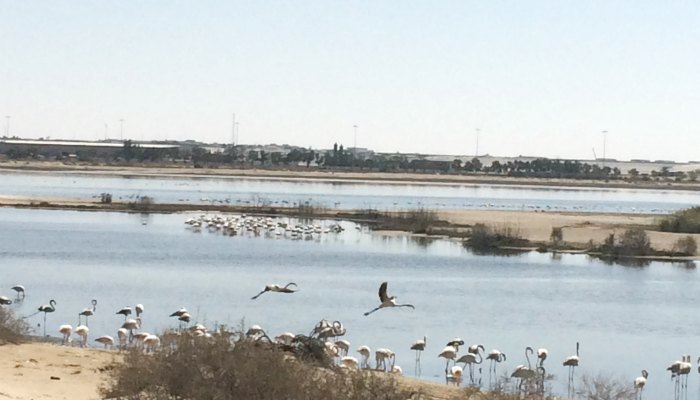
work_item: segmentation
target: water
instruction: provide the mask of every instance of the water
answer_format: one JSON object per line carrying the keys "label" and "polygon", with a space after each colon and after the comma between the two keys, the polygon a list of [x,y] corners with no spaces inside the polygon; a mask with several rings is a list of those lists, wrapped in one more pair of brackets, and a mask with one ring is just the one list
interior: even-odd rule
{"label": "water", "polygon": [[190,204],[226,203],[244,205],[291,205],[305,203],[332,208],[355,209],[372,208],[380,210],[408,209],[421,207],[435,209],[487,209],[646,213],[663,214],[700,204],[700,192],[688,191],[547,187],[500,185],[406,184],[312,181],[273,179],[229,178],[214,177],[198,178],[169,177],[165,178],[105,176],[91,176],[61,173],[22,173],[0,173],[3,195],[41,197],[98,198],[101,192],[111,192],[116,200],[128,201],[138,195],[147,195],[159,202]]}
{"label": "water", "polygon": [[[187,230],[183,222],[189,214],[161,215],[10,209],[0,209],[0,294],[11,296],[9,288],[18,282],[28,287],[25,302],[12,306],[18,314],[28,315],[51,299],[57,300],[57,312],[48,315],[47,332],[56,337],[59,324],[77,324],[77,315],[94,298],[98,300],[96,315],[90,318],[91,339],[103,334],[115,335],[124,318],[114,314],[120,307],[144,303],[144,329],[152,333],[178,324],[167,315],[185,305],[199,323],[238,325],[243,318],[247,325],[259,323],[273,336],[285,331],[308,333],[321,318],[343,321],[352,350],[366,343],[373,349],[387,347],[397,352],[397,362],[408,376],[413,373],[414,353],[408,349],[415,340],[427,335],[428,345],[423,357],[423,378],[441,381],[445,362],[436,355],[453,336],[505,352],[509,359],[498,366],[500,375],[525,362],[523,351],[526,346],[549,348],[547,372],[558,376],[552,384],[556,391],[564,394],[567,370],[560,363],[575,352],[575,341],[581,341],[581,365],[576,374],[607,372],[631,383],[644,367],[651,373],[645,397],[659,399],[670,398],[673,388],[664,368],[684,354],[695,354],[700,325],[696,305],[700,299],[700,283],[695,265],[658,263],[639,268],[605,264],[579,255],[565,255],[555,260],[548,254],[529,253],[514,257],[474,256],[455,241],[414,241],[406,237],[389,237],[356,230],[353,223],[343,222],[346,232],[316,240],[289,240],[246,235],[233,237]],[[377,288],[382,281],[389,281],[389,293],[398,296],[398,301],[415,304],[416,309],[386,309],[366,317],[362,314],[378,305]],[[266,293],[255,301],[249,299],[269,283],[284,283],[298,282],[300,291],[294,294]],[[698,378],[693,372],[688,391],[697,390]],[[28,319],[34,327],[42,321],[42,314]],[[488,381],[487,366],[483,365],[484,381]]]}

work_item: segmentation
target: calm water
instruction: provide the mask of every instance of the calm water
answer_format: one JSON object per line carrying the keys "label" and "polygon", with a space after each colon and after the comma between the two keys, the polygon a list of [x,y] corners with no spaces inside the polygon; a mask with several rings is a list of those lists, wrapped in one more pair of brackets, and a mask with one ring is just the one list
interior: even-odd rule
{"label": "calm water", "polygon": [[532,209],[537,210],[648,213],[668,213],[684,208],[700,204],[700,192],[649,190],[566,188],[487,185],[399,185],[383,183],[317,182],[270,179],[224,178],[164,178],[89,176],[60,173],[0,173],[3,195],[52,197],[93,198],[103,192],[111,192],[115,199],[127,199],[137,195],[147,195],[159,202],[201,204],[216,202],[226,202],[232,204],[266,204],[289,205],[306,202],[331,208],[345,208],[404,209],[421,207],[432,208],[484,208],[513,210]]}
{"label": "calm water", "polygon": [[[144,330],[153,332],[178,325],[168,314],[185,305],[199,322],[236,325],[244,318],[247,324],[259,323],[273,336],[285,331],[308,333],[321,318],[342,320],[353,350],[363,344],[389,348],[397,352],[397,363],[411,376],[414,356],[408,346],[426,334],[429,342],[423,358],[423,378],[440,381],[445,363],[436,356],[448,340],[459,335],[469,344],[482,343],[489,350],[495,347],[508,354],[508,361],[498,366],[501,373],[525,362],[523,351],[525,346],[549,348],[548,372],[557,375],[555,390],[565,393],[566,369],[561,366],[563,359],[575,352],[575,341],[581,341],[581,366],[576,374],[611,372],[630,382],[645,367],[650,373],[647,398],[670,399],[673,388],[664,368],[687,352],[697,357],[700,322],[696,306],[700,298],[700,282],[695,266],[655,263],[639,268],[606,265],[580,256],[566,255],[555,261],[550,255],[533,253],[512,257],[474,256],[452,241],[415,242],[405,237],[386,237],[355,230],[353,224],[345,222],[346,232],[309,241],[246,236],[231,237],[187,231],[183,222],[189,215],[153,215],[5,209],[0,209],[0,293],[11,296],[9,288],[19,282],[28,288],[25,302],[10,307],[25,316],[52,298],[58,302],[56,312],[48,316],[47,330],[56,337],[59,324],[77,324],[77,315],[94,298],[99,301],[96,314],[90,321],[91,339],[103,334],[115,335],[124,318],[113,313],[125,305],[145,304]],[[389,280],[389,293],[416,306],[416,310],[398,309],[381,310],[365,318],[362,313],[377,306],[377,288],[382,281]],[[249,300],[267,283],[283,283],[297,281],[301,290],[293,295],[267,293],[256,301]],[[692,373],[689,388],[692,397],[699,384],[697,374]],[[41,314],[28,319],[34,326],[42,320]]]}

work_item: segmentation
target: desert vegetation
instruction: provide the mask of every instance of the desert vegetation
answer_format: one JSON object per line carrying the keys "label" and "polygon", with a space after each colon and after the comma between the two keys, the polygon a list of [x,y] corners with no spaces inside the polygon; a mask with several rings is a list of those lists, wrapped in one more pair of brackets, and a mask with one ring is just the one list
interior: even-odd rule
{"label": "desert vegetation", "polygon": [[29,325],[24,320],[16,318],[12,310],[6,308],[0,305],[0,345],[9,344],[7,343],[17,344],[22,342],[25,337],[29,332]]}
{"label": "desert vegetation", "polygon": [[662,220],[659,225],[659,229],[665,232],[688,233],[700,233],[700,206],[696,206],[691,208],[680,210]]}
{"label": "desert vegetation", "polygon": [[530,242],[523,238],[518,227],[510,225],[495,226],[478,223],[473,226],[469,237],[465,244],[468,247],[477,251],[487,251],[505,247],[517,247],[526,245]]}

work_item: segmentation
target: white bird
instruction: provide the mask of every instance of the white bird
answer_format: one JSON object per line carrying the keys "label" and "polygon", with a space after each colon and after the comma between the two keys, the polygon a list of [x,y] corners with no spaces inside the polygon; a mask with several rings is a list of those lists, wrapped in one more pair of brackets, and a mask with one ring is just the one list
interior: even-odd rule
{"label": "white bird", "polygon": [[448,383],[451,382],[455,384],[455,386],[460,386],[462,380],[463,370],[461,366],[456,366],[455,364],[450,370],[449,374],[448,374],[446,379]]}
{"label": "white bird", "polygon": [[399,366],[394,365],[393,367],[392,365],[391,372],[392,374],[401,375],[403,375],[403,371],[401,367]]}
{"label": "white bird", "polygon": [[463,345],[464,345],[465,341],[458,337],[455,337],[446,344],[446,346],[450,346],[454,347],[456,351],[459,351],[459,347]]}
{"label": "white bird", "polygon": [[397,296],[388,296],[387,292],[388,282],[383,282],[380,286],[378,294],[381,304],[373,310],[364,313],[365,317],[376,311],[382,308],[399,307],[409,307],[415,309],[414,305],[408,304],[396,304]]}
{"label": "white bird", "polygon": [[349,351],[350,346],[350,342],[346,340],[340,340],[336,342],[335,343],[338,348],[339,348],[341,357],[342,356],[347,356]]}
{"label": "white bird", "polygon": [[357,359],[355,357],[349,356],[344,356],[346,357],[342,357],[341,362],[345,367],[349,369],[356,370],[359,368],[359,364]]}
{"label": "white bird", "polygon": [[143,341],[145,350],[148,352],[154,352],[160,345],[160,339],[159,337],[155,335],[150,334],[146,336],[146,337]]}
{"label": "white bird", "polygon": [[117,332],[120,345],[121,348],[125,348],[127,344],[128,335],[129,331],[125,328],[119,328]]}
{"label": "white bird", "polygon": [[138,304],[135,306],[135,310],[137,318],[144,312],[144,307],[142,304]]}
{"label": "white bird", "polygon": [[75,334],[81,337],[82,338],[82,342],[81,347],[86,347],[88,338],[89,330],[88,326],[81,325],[75,328]]}
{"label": "white bird", "polygon": [[72,333],[72,326],[68,324],[66,324],[60,326],[58,332],[62,334],[63,336],[62,344],[66,344],[70,342],[70,336]]}
{"label": "white bird", "polygon": [[137,320],[133,319],[127,319],[124,323],[121,328],[127,330],[129,333],[128,341],[130,345],[133,341],[134,335],[133,331],[139,329],[140,327]]}
{"label": "white bird", "polygon": [[48,305],[42,305],[38,308],[38,312],[43,312],[44,314],[44,336],[46,336],[46,317],[47,313],[50,313],[55,312],[56,301],[52,299],[49,303]]}
{"label": "white bird", "polygon": [[[376,370],[379,370],[380,363],[382,366],[384,371],[390,370],[394,367],[395,363],[395,353],[388,349],[380,348],[375,351]],[[392,360],[391,367],[387,368],[386,362],[387,358]]]}
{"label": "white bird", "polygon": [[92,299],[91,303],[93,307],[92,308],[88,308],[82,309],[84,310],[79,313],[79,325],[81,321],[81,316],[85,316],[85,325],[88,326],[88,317],[93,315],[96,310],[97,299]]}
{"label": "white bird", "polygon": [[547,358],[548,354],[548,350],[544,348],[541,348],[537,350],[538,364],[536,364],[540,367],[542,367],[544,362]]}
{"label": "white bird", "polygon": [[12,304],[12,300],[5,296],[0,296],[0,305],[10,305]]}
{"label": "white bird", "polygon": [[251,298],[253,301],[263,294],[268,291],[280,293],[293,293],[298,290],[289,288],[289,286],[293,286],[296,288],[297,284],[293,282],[289,282],[286,286],[282,286],[277,284],[266,285],[264,289],[259,293]]}
{"label": "white bird", "polygon": [[416,351],[414,370],[414,374],[419,377],[420,377],[422,371],[421,370],[420,359],[421,355],[425,348],[427,342],[427,338],[426,336],[421,340],[417,340],[411,345],[410,349]]}
{"label": "white bird", "polygon": [[11,288],[12,290],[16,291],[17,295],[17,298],[20,299],[20,294],[22,299],[25,297],[25,287],[22,285],[18,285],[20,284],[16,285]]}
{"label": "white bird", "polygon": [[123,315],[126,321],[128,316],[131,315],[132,311],[131,307],[127,306],[128,307],[124,307],[116,312],[117,315]]}
{"label": "white bird", "polygon": [[648,377],[648,373],[646,370],[642,370],[641,374],[643,375],[639,377],[637,377],[634,381],[634,387],[636,391],[636,396],[638,400],[642,400],[642,393],[645,386],[647,382]]}
{"label": "white bird", "polygon": [[367,369],[369,368],[369,358],[371,353],[371,349],[368,346],[365,345],[361,346],[356,350],[361,356],[360,364],[360,368]]}
{"label": "white bird", "polygon": [[105,350],[108,346],[113,346],[114,344],[114,340],[111,336],[105,335],[104,335],[95,339],[94,341],[104,345]]}
{"label": "white bird", "polygon": [[457,355],[457,350],[454,346],[449,345],[445,347],[444,347],[438,356],[446,359],[445,375],[448,376],[449,366],[449,362],[455,360]]}
{"label": "white bird", "polygon": [[179,317],[183,315],[184,314],[188,313],[187,309],[183,307],[176,311],[170,314],[170,317]]}
{"label": "white bird", "polygon": [[288,346],[292,344],[292,340],[293,340],[295,336],[293,333],[289,332],[285,332],[275,337],[275,341],[279,344],[286,345]]}
{"label": "white bird", "polygon": [[493,371],[493,375],[497,376],[496,369],[497,364],[507,360],[506,354],[496,349],[494,349],[487,355],[486,360],[490,360],[491,364],[489,367],[489,382],[491,382],[492,373]]}
{"label": "white bird", "polygon": [[573,397],[574,385],[574,377],[575,369],[579,364],[579,342],[576,343],[576,355],[571,356],[565,359],[563,366],[569,366],[568,387],[568,391],[569,397]]}
{"label": "white bird", "polygon": [[480,345],[473,349],[470,346],[469,352],[461,357],[455,361],[455,364],[462,363],[469,366],[470,384],[475,384],[474,373],[474,364],[482,364],[483,360],[482,356],[479,350],[484,346]]}

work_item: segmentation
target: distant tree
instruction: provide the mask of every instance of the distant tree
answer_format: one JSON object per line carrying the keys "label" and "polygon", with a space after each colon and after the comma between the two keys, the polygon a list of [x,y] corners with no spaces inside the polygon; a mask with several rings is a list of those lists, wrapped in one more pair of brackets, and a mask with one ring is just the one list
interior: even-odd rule
{"label": "distant tree", "polygon": [[639,176],[639,172],[637,169],[633,168],[629,170],[628,169],[628,174],[633,180],[637,178]]}
{"label": "distant tree", "polygon": [[471,161],[474,171],[480,171],[482,167],[482,163],[481,162],[478,158],[474,157]]}

